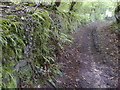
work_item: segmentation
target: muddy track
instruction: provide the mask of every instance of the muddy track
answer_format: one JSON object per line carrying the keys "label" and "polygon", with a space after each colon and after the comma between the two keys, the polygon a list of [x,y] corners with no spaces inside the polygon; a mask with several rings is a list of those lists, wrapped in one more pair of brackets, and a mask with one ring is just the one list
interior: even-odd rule
{"label": "muddy track", "polygon": [[57,85],[58,87],[71,88],[113,88],[117,87],[118,79],[114,78],[117,76],[112,72],[114,72],[116,71],[112,69],[115,68],[110,66],[111,65],[107,65],[107,61],[105,64],[106,58],[106,56],[105,55],[101,53],[98,43],[99,43],[98,38],[98,36],[96,30],[99,27],[103,27],[103,26],[108,24],[108,22],[104,22],[106,21],[102,22],[98,22],[92,23],[88,25],[85,27],[80,28],[73,36],[74,37],[74,41],[72,45],[70,47],[66,46],[65,47],[67,53],[61,57],[61,65],[63,66],[62,71],[64,73],[63,76],[57,79]]}

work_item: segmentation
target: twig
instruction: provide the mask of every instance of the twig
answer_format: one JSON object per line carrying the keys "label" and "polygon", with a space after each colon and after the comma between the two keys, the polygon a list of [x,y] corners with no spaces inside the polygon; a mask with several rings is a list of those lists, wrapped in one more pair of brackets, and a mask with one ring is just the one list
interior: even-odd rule
{"label": "twig", "polygon": [[39,6],[40,5],[40,1],[39,3],[35,8],[33,12],[34,14],[35,12]]}

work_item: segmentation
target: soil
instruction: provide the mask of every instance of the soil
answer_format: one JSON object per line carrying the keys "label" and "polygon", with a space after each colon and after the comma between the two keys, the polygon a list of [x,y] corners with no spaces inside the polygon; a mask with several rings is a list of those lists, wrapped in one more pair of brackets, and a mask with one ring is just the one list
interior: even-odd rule
{"label": "soil", "polygon": [[106,21],[98,21],[91,23],[84,27],[79,28],[79,30],[78,31],[74,33],[73,38],[74,40],[70,47],[66,45],[64,46],[66,53],[61,56],[61,61],[60,63],[63,68],[62,69],[63,74],[62,76],[57,78],[57,82],[56,83],[58,88],[117,88],[118,84],[118,50],[115,45],[116,45],[116,37],[113,33],[112,35],[109,25],[110,22]]}

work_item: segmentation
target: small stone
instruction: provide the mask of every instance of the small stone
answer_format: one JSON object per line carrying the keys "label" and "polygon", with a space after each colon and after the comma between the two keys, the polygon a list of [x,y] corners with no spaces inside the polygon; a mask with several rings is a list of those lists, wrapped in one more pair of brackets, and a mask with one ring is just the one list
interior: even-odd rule
{"label": "small stone", "polygon": [[80,79],[76,79],[77,83]]}

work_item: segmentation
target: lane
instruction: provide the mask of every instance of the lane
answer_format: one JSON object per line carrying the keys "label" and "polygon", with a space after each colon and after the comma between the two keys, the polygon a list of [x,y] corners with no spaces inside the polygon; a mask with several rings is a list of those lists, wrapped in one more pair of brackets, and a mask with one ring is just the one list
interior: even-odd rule
{"label": "lane", "polygon": [[[89,25],[87,29],[85,29],[82,40],[81,51],[82,49],[80,56],[80,58],[79,59],[81,63],[80,62],[81,66],[80,69],[81,69],[80,73],[80,77],[82,77],[80,81],[80,83],[83,89],[84,88],[108,88],[115,87],[114,84],[118,82],[115,80],[111,80],[108,78],[113,78],[109,75],[113,73],[110,71],[109,70],[111,70],[110,66],[105,65],[100,63],[100,62],[105,60],[106,59],[104,55],[100,53],[99,45],[96,44],[99,44],[95,41],[97,41],[97,34],[96,32],[97,26],[94,25],[101,25],[101,23],[97,24],[93,23],[95,24],[91,23],[93,24]],[[106,73],[106,69],[107,70],[110,72],[108,73]],[[104,22],[104,24],[106,24],[109,22]]]}
{"label": "lane", "polygon": [[115,75],[114,73],[113,75],[114,69],[113,71],[113,66],[108,65],[109,61],[105,63],[104,61],[107,61],[106,58],[105,54],[101,53],[100,47],[99,47],[98,43],[98,38],[97,31],[95,31],[99,28],[102,28],[108,24],[109,22],[104,21],[102,22],[94,22],[90,24],[85,27],[81,27],[73,36],[74,40],[71,46],[65,46],[66,53],[65,54],[61,56],[61,66],[63,67],[61,71],[63,72],[63,76],[59,77],[56,81],[58,81],[57,83],[57,87],[68,88],[112,88],[117,87],[117,79],[114,79]]}
{"label": "lane", "polygon": [[96,46],[94,39],[93,33],[96,29],[96,27],[95,26],[91,26],[91,28],[89,28],[89,27],[85,29],[83,35],[81,36],[83,36],[82,40],[81,51],[80,57],[79,59],[81,63],[80,67],[81,71],[80,72],[80,76],[82,77],[80,83],[83,88],[99,88],[103,87],[101,88],[106,88],[106,86],[100,75],[102,72],[96,68],[96,65],[94,56],[98,54],[99,54],[97,49]]}

